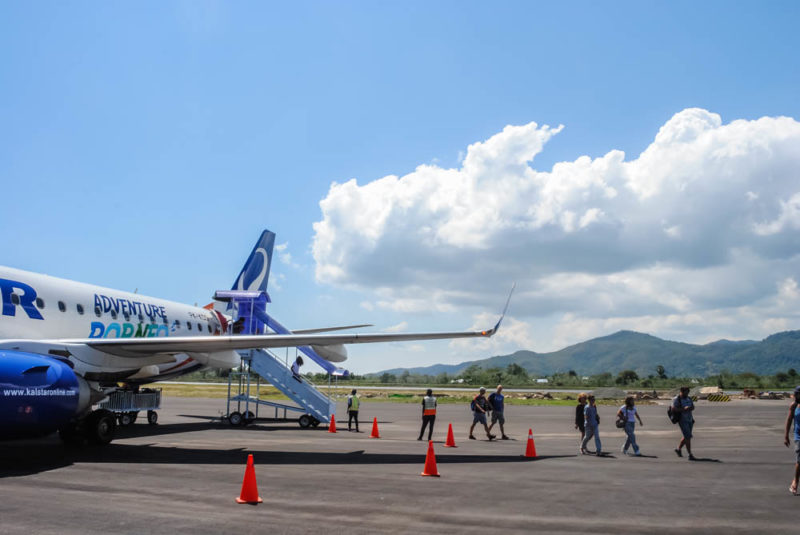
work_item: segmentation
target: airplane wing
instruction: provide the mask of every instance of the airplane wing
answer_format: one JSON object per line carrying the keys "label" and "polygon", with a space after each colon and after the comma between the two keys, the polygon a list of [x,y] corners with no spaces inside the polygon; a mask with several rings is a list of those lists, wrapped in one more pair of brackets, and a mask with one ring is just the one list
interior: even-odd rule
{"label": "airplane wing", "polygon": [[424,333],[331,334],[291,334],[285,335],[277,334],[255,335],[180,337],[77,339],[58,340],[63,343],[82,344],[115,355],[125,357],[140,357],[158,353],[173,354],[191,352],[205,353],[230,350],[289,347],[312,345],[320,346],[346,344],[369,343],[482,337],[490,337],[496,333],[503,318],[492,329],[479,331]]}
{"label": "airplane wing", "polygon": [[327,332],[350,329],[361,328],[366,327],[370,327],[375,326],[372,324],[358,324],[360,325],[355,325],[332,327],[327,327],[311,329],[306,329],[296,330],[290,331],[294,334],[312,334],[316,333]]}

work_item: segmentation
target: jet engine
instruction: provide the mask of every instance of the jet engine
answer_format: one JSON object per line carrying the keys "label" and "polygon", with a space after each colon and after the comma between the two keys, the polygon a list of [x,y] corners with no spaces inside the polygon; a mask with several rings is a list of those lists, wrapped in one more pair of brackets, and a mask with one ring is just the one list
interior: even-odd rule
{"label": "jet engine", "polygon": [[2,438],[26,438],[46,435],[66,426],[75,418],[84,413],[91,407],[92,401],[91,389],[84,379],[76,375],[67,361],[42,355],[17,351],[0,351],[0,426],[4,431]]}
{"label": "jet engine", "polygon": [[311,346],[314,351],[321,357],[330,362],[344,362],[347,358],[347,351],[345,346],[341,344],[336,344],[338,345]]}

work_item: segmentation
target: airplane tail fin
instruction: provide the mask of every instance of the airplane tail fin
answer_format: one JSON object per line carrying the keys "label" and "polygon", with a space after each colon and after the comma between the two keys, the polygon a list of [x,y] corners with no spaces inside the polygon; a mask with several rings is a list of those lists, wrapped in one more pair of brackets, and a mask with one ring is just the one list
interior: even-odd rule
{"label": "airplane tail fin", "polygon": [[267,230],[265,230],[260,237],[233,285],[232,290],[237,290],[260,291],[266,292],[274,246],[275,234]]}

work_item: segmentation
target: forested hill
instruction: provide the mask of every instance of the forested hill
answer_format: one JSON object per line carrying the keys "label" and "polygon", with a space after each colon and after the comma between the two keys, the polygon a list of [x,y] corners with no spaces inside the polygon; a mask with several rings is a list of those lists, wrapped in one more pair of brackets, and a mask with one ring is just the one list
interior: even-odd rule
{"label": "forested hill", "polygon": [[[611,335],[590,340],[550,353],[539,353],[523,350],[510,354],[453,365],[439,364],[427,367],[407,368],[411,374],[434,375],[444,373],[455,375],[474,363],[483,368],[504,368],[513,363],[520,365],[531,375],[546,375],[573,370],[582,375],[593,375],[606,372],[617,373],[623,370],[633,370],[642,376],[655,374],[656,366],[664,366],[667,375],[674,377],[709,376],[725,371],[735,373],[752,372],[760,375],[772,374],[792,368],[800,369],[800,331],[790,331],[774,334],[761,341],[734,341],[722,340],[703,345],[697,345],[663,340],[653,336],[631,331],[621,331]],[[397,368],[377,373],[402,374],[405,368]]]}

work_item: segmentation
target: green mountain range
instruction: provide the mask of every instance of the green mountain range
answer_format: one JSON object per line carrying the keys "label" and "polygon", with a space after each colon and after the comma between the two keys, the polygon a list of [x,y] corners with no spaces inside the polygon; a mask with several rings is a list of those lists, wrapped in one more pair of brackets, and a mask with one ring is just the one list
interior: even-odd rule
{"label": "green mountain range", "polygon": [[[455,376],[473,363],[483,368],[504,368],[513,363],[520,365],[530,374],[543,376],[573,370],[580,375],[592,375],[608,372],[615,374],[623,370],[634,370],[641,376],[655,375],[656,366],[663,365],[667,375],[673,377],[704,377],[726,371],[733,373],[751,372],[762,375],[784,372],[790,368],[800,369],[800,331],[790,331],[773,334],[761,341],[737,341],[721,340],[703,345],[690,344],[665,340],[649,335],[631,331],[620,331],[611,335],[593,339],[551,353],[539,353],[523,350],[510,354],[452,365],[439,364],[426,367],[408,368],[410,374],[437,375],[443,372]],[[406,368],[397,368],[377,373],[401,374]]]}

